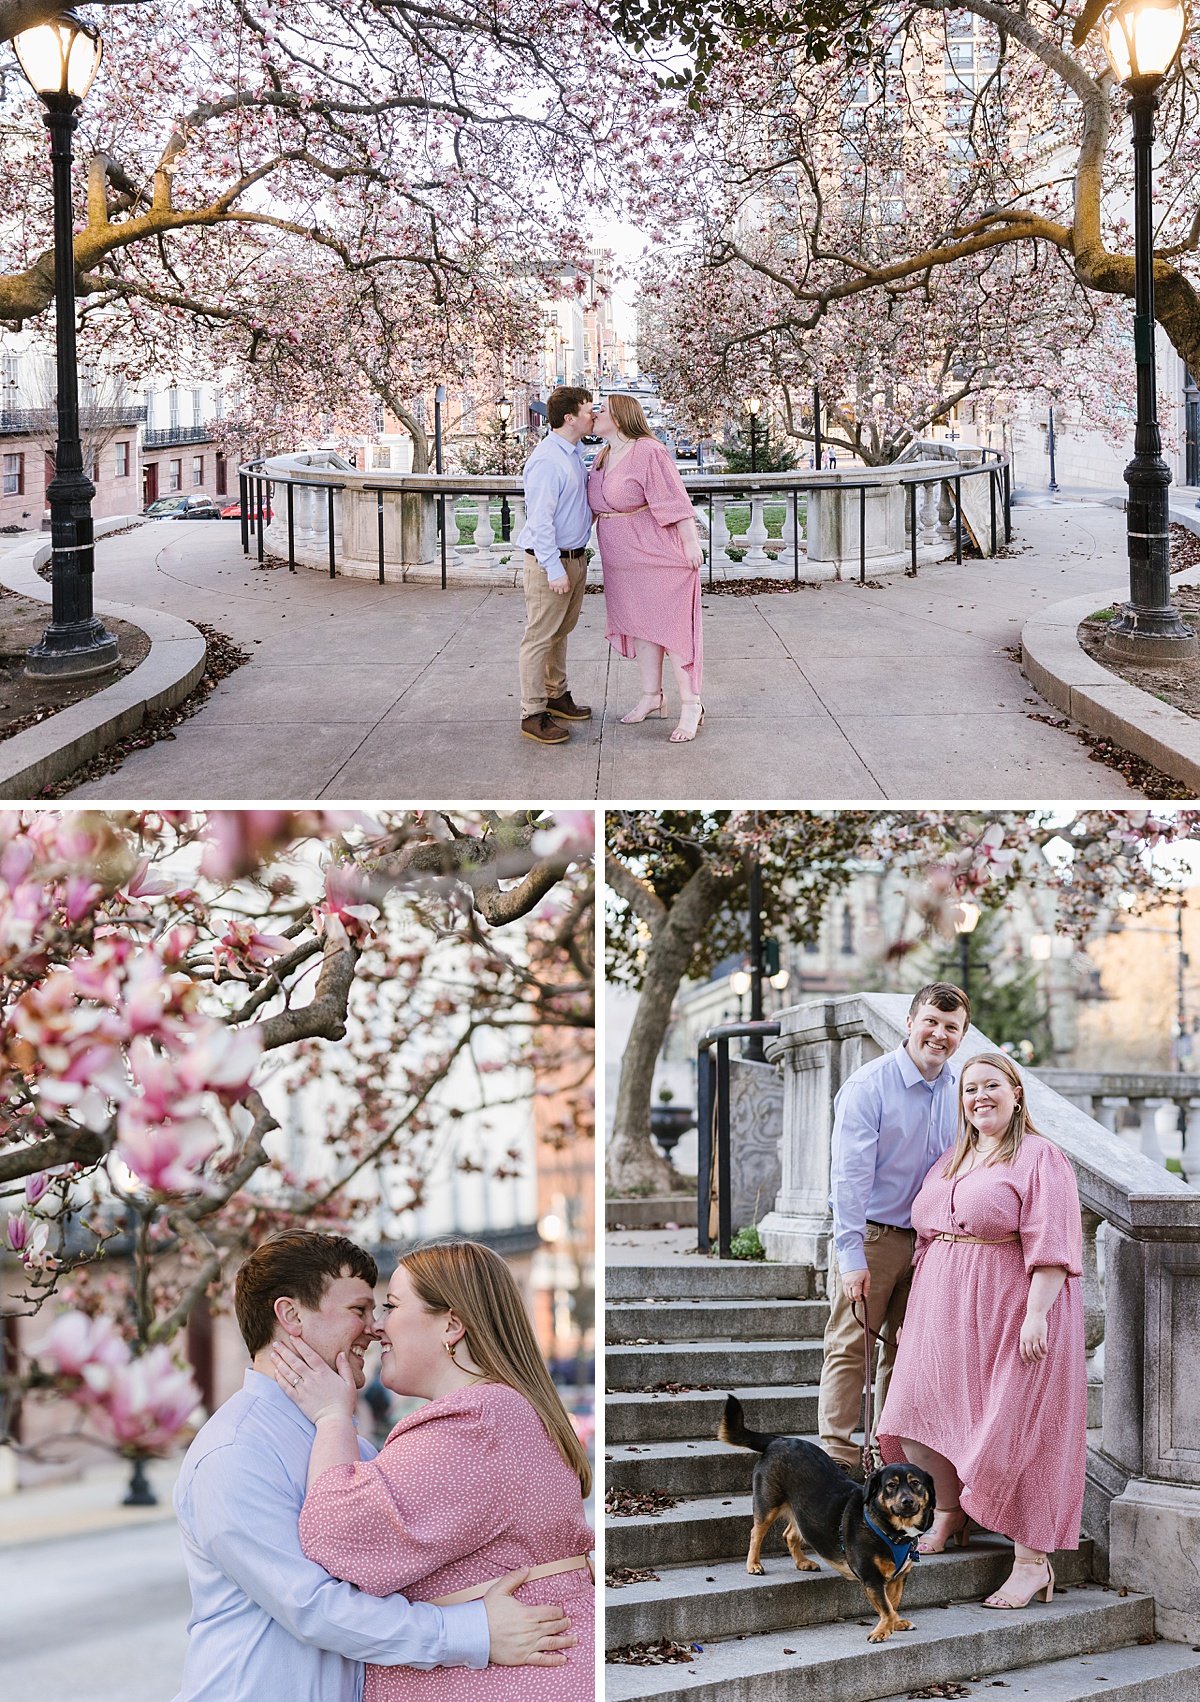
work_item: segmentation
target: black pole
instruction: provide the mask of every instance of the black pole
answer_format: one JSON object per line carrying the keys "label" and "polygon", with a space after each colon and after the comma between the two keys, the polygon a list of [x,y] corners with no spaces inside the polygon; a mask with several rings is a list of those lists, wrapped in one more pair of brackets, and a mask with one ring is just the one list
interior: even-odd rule
{"label": "black pole", "polygon": [[444,395],[444,386],[438,385],[435,390],[434,411],[435,457],[435,472],[440,476],[443,471],[442,410],[442,403]]}
{"label": "black pole", "polygon": [[819,386],[813,385],[813,392],[814,460],[814,470],[821,471],[823,452],[821,434]]}
{"label": "black pole", "polygon": [[[507,543],[510,539],[511,521],[507,493],[503,492],[501,499],[501,541]],[[502,476],[507,477],[507,419],[501,419],[501,450]]]}
{"label": "black pole", "polygon": [[757,414],[751,413],[750,419],[751,441],[751,471],[753,475],[757,472]]}
{"label": "black pole", "polygon": [[[763,969],[761,869],[757,856],[750,852],[747,858],[750,964],[750,1022],[761,1022],[763,1018]],[[747,1040],[742,1056],[757,1061],[765,1061],[762,1034],[752,1034]]]}
{"label": "black pole", "polygon": [[959,971],[959,984],[963,993],[969,997],[970,969],[970,933],[964,930],[959,932],[959,952],[960,956]]}
{"label": "black pole", "polygon": [[77,123],[74,97],[62,97],[66,104],[42,115],[50,136],[53,186],[58,439],[54,475],[46,491],[51,517],[52,618],[39,643],[27,652],[26,673],[38,677],[87,677],[110,670],[118,661],[118,642],[93,612],[94,536],[91,505],[96,490],[83,468],[79,418],[71,180],[71,134]]}
{"label": "black pole", "polygon": [[1130,599],[1109,627],[1108,643],[1115,651],[1150,661],[1183,658],[1196,653],[1197,637],[1180,617],[1170,598],[1169,501],[1170,472],[1162,456],[1156,393],[1152,202],[1152,157],[1155,111],[1158,104],[1158,79],[1130,86],[1135,176],[1135,300],[1134,343],[1137,378],[1137,417],[1134,455],[1124,473],[1129,492],[1127,510]]}
{"label": "black pole", "polygon": [[698,1142],[697,1205],[698,1252],[707,1254],[711,1245],[710,1226],[713,1161],[713,1117],[715,1104],[716,1064],[712,1050],[701,1046],[697,1058],[697,1120]]}
{"label": "black pole", "polygon": [[1048,489],[1052,492],[1057,492],[1059,488],[1056,478],[1056,464],[1055,459],[1056,447],[1054,413],[1053,405],[1049,406],[1048,441],[1049,465],[1049,480]]}

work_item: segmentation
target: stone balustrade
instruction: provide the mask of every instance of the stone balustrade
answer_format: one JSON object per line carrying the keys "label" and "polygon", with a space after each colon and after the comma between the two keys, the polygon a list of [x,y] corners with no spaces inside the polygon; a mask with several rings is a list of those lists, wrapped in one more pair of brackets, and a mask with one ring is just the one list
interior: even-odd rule
{"label": "stone balustrade", "polygon": [[[1194,1186],[1200,1183],[1200,1075],[1172,1072],[1115,1072],[1038,1068],[1038,1078],[1158,1164],[1171,1159],[1179,1162],[1185,1181]],[[1171,1108],[1172,1115],[1164,1117],[1164,1109]]]}
{"label": "stone balustrade", "polygon": [[[1032,1122],[1068,1155],[1076,1173],[1083,1220],[1085,1330],[1095,1366],[1103,1344],[1102,1421],[1089,1435],[1085,1527],[1095,1541],[1099,1567],[1114,1583],[1155,1595],[1160,1633],[1190,1643],[1200,1639],[1200,1194],[1140,1149],[1129,1142],[1073,1101],[1090,1095],[1094,1104],[1186,1102],[1190,1116],[1193,1078],[1101,1075],[1023,1071]],[[773,1209],[757,1225],[769,1258],[828,1269],[831,1228],[828,1199],[834,1095],[860,1064],[903,1043],[908,999],[895,995],[855,994],[801,1004],[780,1012],[781,1034],[766,1043],[767,1058],[783,1073],[781,1178]],[[992,1043],[972,1026],[957,1055],[956,1068]]]}
{"label": "stone balustrade", "polygon": [[[935,457],[887,467],[763,475],[684,474],[705,545],[707,576],[733,578],[773,574],[812,581],[897,573],[944,557],[956,547],[957,530],[951,492],[958,480],[964,514],[984,553],[990,554],[994,520],[998,544],[1004,537],[1002,469]],[[446,581],[462,584],[519,583],[522,561],[514,542],[526,520],[521,478],[361,473],[330,451],[272,457],[241,470],[271,483],[274,494],[264,543],[272,554],[327,572],[332,557],[340,574],[428,582],[440,580],[439,498],[446,519]],[[501,498],[509,509],[508,539],[501,537]],[[590,575],[599,579],[599,558],[594,556]]]}

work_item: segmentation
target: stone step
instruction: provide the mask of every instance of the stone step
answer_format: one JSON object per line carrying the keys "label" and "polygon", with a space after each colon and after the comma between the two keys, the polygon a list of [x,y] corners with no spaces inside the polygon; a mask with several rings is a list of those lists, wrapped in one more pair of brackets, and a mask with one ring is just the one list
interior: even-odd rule
{"label": "stone step", "polygon": [[683,1496],[748,1492],[756,1455],[715,1440],[704,1438],[610,1445],[605,1454],[605,1487],[640,1491],[656,1489]]}
{"label": "stone step", "polygon": [[[867,1610],[861,1586],[823,1567],[819,1573],[798,1573],[785,1552],[777,1559],[766,1558],[763,1576],[746,1574],[744,1551],[739,1558],[657,1568],[659,1579],[605,1587],[605,1635],[608,1648],[660,1640],[706,1644],[715,1640],[860,1617]],[[944,1602],[981,1599],[1004,1581],[1011,1564],[1012,1548],[1004,1538],[973,1532],[969,1548],[921,1558],[906,1582],[903,1612],[914,1619],[916,1610],[940,1611]],[[1054,1556],[1057,1582],[1069,1586],[1088,1583],[1092,1553],[1091,1541],[1084,1539],[1080,1549]],[[607,1565],[615,1567],[610,1535],[618,1522],[610,1527]],[[749,1519],[744,1520],[744,1532],[748,1541]]]}
{"label": "stone step", "polygon": [[625,1264],[609,1262],[605,1275],[606,1300],[610,1303],[626,1300],[651,1301],[698,1297],[707,1303],[743,1299],[811,1299],[817,1292],[813,1267],[749,1261],[724,1261],[696,1256],[680,1256],[672,1263]]}
{"label": "stone step", "polygon": [[611,1197],[606,1200],[606,1226],[610,1228],[635,1229],[665,1226],[682,1227],[696,1225],[698,1208],[696,1194],[688,1194],[643,1198],[629,1198]]}
{"label": "stone step", "polygon": [[665,1302],[627,1301],[606,1307],[606,1341],[613,1344],[699,1340],[747,1341],[786,1338],[821,1339],[829,1313],[828,1303],[823,1300],[750,1299],[715,1303],[699,1297]]}
{"label": "stone step", "polygon": [[[817,1417],[817,1386],[782,1389],[777,1386],[726,1386],[710,1391],[692,1388],[678,1394],[619,1391],[605,1396],[605,1445],[715,1437],[728,1391],[736,1394],[757,1429],[778,1434],[805,1435],[815,1430]],[[755,1456],[741,1449],[751,1463]]]}
{"label": "stone step", "polygon": [[[1090,1652],[1064,1660],[1041,1662],[1008,1671],[1006,1678],[1007,1702],[1087,1702],[1100,1696],[1115,1702],[1200,1702],[1200,1652],[1186,1645],[1162,1641],[1150,1645],[1134,1644],[1094,1654]],[[880,1702],[907,1702],[908,1692],[901,1692]]]}
{"label": "stone step", "polygon": [[609,1390],[640,1390],[665,1382],[693,1385],[721,1386],[724,1392],[741,1383],[788,1386],[819,1381],[823,1354],[820,1343],[810,1339],[745,1343],[694,1341],[644,1346],[611,1346],[605,1352],[605,1380]]}
{"label": "stone step", "polygon": [[1002,1614],[973,1601],[918,1613],[913,1628],[874,1646],[866,1638],[875,1616],[866,1603],[854,1620],[795,1628],[701,1645],[693,1661],[642,1666],[610,1662],[606,1667],[605,1702],[639,1702],[671,1698],[686,1702],[868,1702],[940,1683],[968,1681],[976,1675],[1006,1674],[1033,1663],[1058,1662],[1134,1644],[1141,1635],[1153,1635],[1153,1601],[1144,1595],[1123,1597],[1095,1586],[1072,1590],[1022,1612]]}
{"label": "stone step", "polygon": [[[749,1542],[751,1520],[748,1476],[740,1493],[724,1497],[711,1495],[689,1499],[653,1515],[611,1516],[606,1517],[605,1561],[606,1567],[657,1567],[675,1562],[698,1562],[744,1556]],[[770,1532],[764,1551],[782,1556],[786,1552],[782,1539],[783,1519]]]}

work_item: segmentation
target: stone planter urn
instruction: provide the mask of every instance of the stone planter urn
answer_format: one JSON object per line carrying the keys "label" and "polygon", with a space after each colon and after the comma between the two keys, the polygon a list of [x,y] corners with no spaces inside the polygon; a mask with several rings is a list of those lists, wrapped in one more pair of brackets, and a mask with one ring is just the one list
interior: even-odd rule
{"label": "stone planter urn", "polygon": [[681,1137],[696,1125],[696,1115],[692,1108],[671,1103],[659,1103],[652,1106],[650,1114],[651,1132],[667,1161],[671,1162],[674,1149]]}

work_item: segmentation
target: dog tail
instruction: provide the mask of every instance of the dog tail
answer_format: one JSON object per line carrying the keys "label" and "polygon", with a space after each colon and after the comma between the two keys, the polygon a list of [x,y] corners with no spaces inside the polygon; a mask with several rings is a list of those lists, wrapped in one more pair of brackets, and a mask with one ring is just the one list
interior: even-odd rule
{"label": "dog tail", "polygon": [[761,1433],[747,1429],[741,1403],[730,1393],[726,1400],[725,1410],[719,1425],[717,1435],[718,1439],[729,1444],[761,1453],[778,1437],[771,1434]]}

